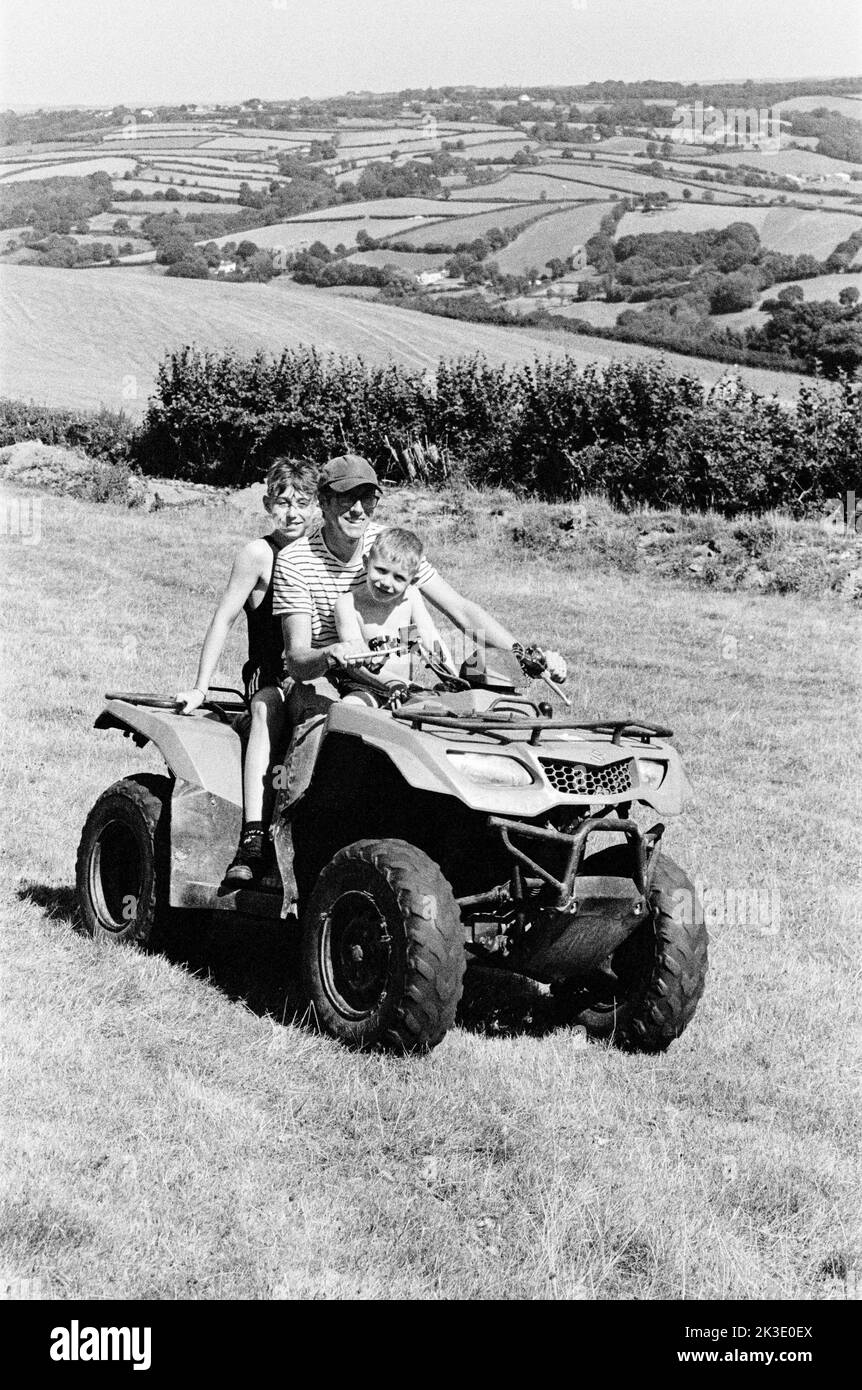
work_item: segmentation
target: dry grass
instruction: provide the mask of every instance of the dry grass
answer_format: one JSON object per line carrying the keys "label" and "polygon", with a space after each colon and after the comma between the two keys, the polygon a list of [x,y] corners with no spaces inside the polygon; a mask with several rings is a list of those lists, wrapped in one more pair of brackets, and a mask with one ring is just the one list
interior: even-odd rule
{"label": "dry grass", "polygon": [[[843,1298],[859,1264],[854,1216],[853,1013],[848,989],[855,944],[851,821],[858,778],[856,653],[848,611],[789,598],[738,599],[596,568],[562,574],[549,562],[503,546],[493,498],[481,529],[457,502],[443,518],[417,499],[405,513],[428,537],[433,555],[451,580],[506,616],[517,631],[560,646],[571,656],[576,708],[665,719],[674,725],[699,797],[694,810],[668,830],[668,850],[708,885],[780,889],[780,922],[714,925],[708,991],[687,1034],[662,1059],[620,1056],[565,1030],[542,1035],[508,1000],[507,1027],[495,1034],[457,1029],[424,1061],[353,1055],[290,1022],[290,947],[278,930],[198,925],[158,957],[98,947],[70,927],[70,890],[77,833],[92,799],[113,779],[156,760],[90,728],[105,687],[172,690],[191,674],[197,644],[235,546],[259,521],[228,506],[147,515],[46,497],[40,545],[10,544],[6,573],[15,677],[6,694],[5,793],[11,816],[3,908],[6,1180],[2,1266],[8,1279],[38,1279],[44,1297],[203,1298]],[[236,641],[222,669],[236,676],[241,645]]]}
{"label": "dry grass", "polygon": [[[581,365],[596,361],[664,358],[671,368],[713,383],[728,372],[725,364],[661,353],[652,348],[537,329],[510,329],[426,316],[387,305],[330,297],[281,277],[269,285],[237,284],[176,280],[124,270],[74,273],[58,269],[0,265],[0,372],[4,394],[54,405],[96,407],[102,403],[140,418],[153,389],[156,370],[165,353],[193,341],[200,347],[232,348],[248,356],[261,349],[274,352],[304,344],[339,353],[359,353],[372,362],[394,360],[422,370],[436,367],[438,360],[482,351],[492,363],[530,363],[536,355],[566,355]],[[751,389],[793,399],[805,377],[742,367],[737,373]],[[302,235],[319,236],[319,226],[306,226]],[[343,225],[335,240],[349,240]]]}

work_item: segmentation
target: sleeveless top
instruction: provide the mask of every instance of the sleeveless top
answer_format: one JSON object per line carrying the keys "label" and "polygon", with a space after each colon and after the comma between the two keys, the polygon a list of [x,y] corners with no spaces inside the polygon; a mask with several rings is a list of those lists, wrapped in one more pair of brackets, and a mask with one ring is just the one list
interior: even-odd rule
{"label": "sleeveless top", "polygon": [[[259,605],[252,608],[249,597],[244,606],[248,629],[248,659],[243,667],[243,677],[248,697],[263,686],[279,684],[283,676],[283,641],[281,619],[273,616],[273,588],[271,580]],[[279,530],[263,537],[273,553],[273,569],[278,553],[291,543]]]}

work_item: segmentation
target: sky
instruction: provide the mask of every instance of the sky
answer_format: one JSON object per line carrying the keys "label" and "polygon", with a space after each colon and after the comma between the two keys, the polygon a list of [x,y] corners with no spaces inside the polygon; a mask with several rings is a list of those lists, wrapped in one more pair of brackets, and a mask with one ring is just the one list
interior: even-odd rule
{"label": "sky", "polygon": [[851,0],[631,0],[357,0],[0,0],[0,107],[228,102],[253,97],[269,99],[456,84],[521,86],[651,78],[688,81],[726,79],[837,76],[862,72],[862,6]]}

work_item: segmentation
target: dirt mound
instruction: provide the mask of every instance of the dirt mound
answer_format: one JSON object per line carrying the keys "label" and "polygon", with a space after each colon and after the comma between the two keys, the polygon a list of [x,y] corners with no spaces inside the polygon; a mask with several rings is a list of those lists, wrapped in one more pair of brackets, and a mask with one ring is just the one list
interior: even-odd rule
{"label": "dirt mound", "polygon": [[23,441],[0,449],[0,474],[5,480],[14,481],[26,486],[37,486],[53,492],[74,493],[84,478],[92,475],[95,465],[92,459],[65,447],[46,445],[39,441]]}
{"label": "dirt mound", "polygon": [[0,449],[0,478],[20,485],[90,501],[113,502],[149,510],[206,503],[224,503],[228,495],[225,490],[203,484],[143,477],[125,464],[95,460],[70,448],[45,444],[38,440],[18,442]]}

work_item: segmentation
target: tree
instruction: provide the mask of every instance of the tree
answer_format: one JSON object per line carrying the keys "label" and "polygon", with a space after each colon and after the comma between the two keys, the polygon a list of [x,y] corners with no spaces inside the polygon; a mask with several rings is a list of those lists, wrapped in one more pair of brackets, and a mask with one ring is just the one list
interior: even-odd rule
{"label": "tree", "polygon": [[683,190],[682,195],[683,199],[687,201],[692,198],[692,192],[690,188],[686,187]]}
{"label": "tree", "polygon": [[187,255],[171,264],[166,271],[166,276],[177,278],[186,278],[207,279],[209,275],[209,269],[205,256],[196,248],[192,248]]}
{"label": "tree", "polygon": [[736,312],[749,308],[756,302],[757,294],[756,287],[748,276],[738,272],[722,276],[715,286],[710,297],[710,309],[713,314],[722,314]]}
{"label": "tree", "polygon": [[860,293],[857,287],[852,285],[842,288],[839,294],[839,303],[844,306],[849,307],[855,304],[860,299]]}
{"label": "tree", "polygon": [[194,249],[193,241],[187,232],[174,231],[165,237],[158,246],[156,258],[158,263],[170,266],[176,264],[190,256]]}
{"label": "tree", "polygon": [[268,282],[276,273],[272,252],[262,248],[249,257],[245,264],[246,275],[249,280],[261,282]]}
{"label": "tree", "polygon": [[779,291],[777,298],[779,302],[788,303],[802,302],[804,299],[804,293],[802,287],[797,284],[792,284],[786,286]]}

